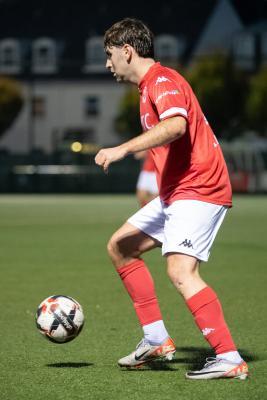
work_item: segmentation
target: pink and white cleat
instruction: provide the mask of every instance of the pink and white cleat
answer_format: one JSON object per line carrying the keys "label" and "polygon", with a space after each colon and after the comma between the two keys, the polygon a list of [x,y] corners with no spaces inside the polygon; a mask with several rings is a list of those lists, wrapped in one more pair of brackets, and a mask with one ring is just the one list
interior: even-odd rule
{"label": "pink and white cleat", "polygon": [[208,379],[231,378],[235,378],[239,379],[244,380],[248,377],[248,366],[244,360],[238,364],[224,359],[216,358],[207,358],[203,369],[196,371],[190,371],[186,373],[186,378],[191,379]]}
{"label": "pink and white cleat", "polygon": [[173,340],[169,337],[160,345],[155,346],[150,344],[143,338],[134,351],[130,354],[118,360],[118,365],[121,367],[126,367],[130,368],[133,367],[137,368],[143,365],[152,361],[161,360],[172,360],[174,356],[176,349]]}

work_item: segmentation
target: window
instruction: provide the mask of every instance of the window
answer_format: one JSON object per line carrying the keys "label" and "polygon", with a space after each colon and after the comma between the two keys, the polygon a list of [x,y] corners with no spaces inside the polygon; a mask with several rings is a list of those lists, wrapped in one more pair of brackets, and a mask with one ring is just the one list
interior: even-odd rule
{"label": "window", "polygon": [[233,56],[235,64],[240,68],[246,70],[250,70],[254,69],[255,65],[255,37],[252,33],[246,32],[242,32],[234,37],[233,44]]}
{"label": "window", "polygon": [[21,68],[21,53],[20,44],[18,40],[12,39],[5,39],[0,41],[0,72],[5,73],[13,73],[15,74],[20,72]]}
{"label": "window", "polygon": [[3,49],[3,65],[8,66],[14,66],[12,65],[16,64],[16,53],[15,53],[13,48],[9,47],[7,47]]}
{"label": "window", "polygon": [[84,103],[85,109],[85,116],[95,116],[99,115],[100,110],[99,97],[95,96],[87,96],[85,99],[85,105]]}
{"label": "window", "polygon": [[45,74],[57,73],[57,47],[55,41],[51,39],[47,38],[41,38],[36,40],[35,40],[32,46],[32,71],[36,73]]}
{"label": "window", "polygon": [[46,101],[45,97],[41,96],[35,96],[32,98],[31,105],[31,112],[32,116],[37,117],[44,117],[46,114]]}
{"label": "window", "polygon": [[167,61],[177,61],[182,54],[182,53],[184,49],[184,43],[182,39],[174,37],[175,36],[169,35],[160,35],[155,38],[155,57],[160,60]]}
{"label": "window", "polygon": [[87,72],[105,72],[106,70],[105,66],[106,58],[103,46],[103,37],[97,36],[91,38],[87,40],[86,45],[86,53],[85,58],[86,56],[84,71]]}

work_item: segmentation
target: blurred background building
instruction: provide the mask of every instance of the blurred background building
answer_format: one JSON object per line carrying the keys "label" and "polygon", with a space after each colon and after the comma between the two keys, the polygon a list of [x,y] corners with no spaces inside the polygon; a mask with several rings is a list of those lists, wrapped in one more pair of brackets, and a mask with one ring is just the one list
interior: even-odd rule
{"label": "blurred background building", "polygon": [[[255,0],[251,2],[239,0],[186,0],[167,1],[160,5],[147,4],[138,0],[132,3],[100,1],[94,3],[65,1],[0,0],[0,192],[133,192],[139,167],[138,162],[130,157],[112,168],[108,178],[94,165],[93,157],[99,147],[113,145],[134,134],[129,127],[139,129],[137,100],[133,93],[132,111],[123,115],[126,99],[133,90],[126,84],[118,85],[105,68],[105,55],[103,49],[103,34],[112,23],[126,16],[141,18],[149,25],[155,34],[155,49],[156,59],[181,71],[189,80],[202,101],[203,108],[222,144],[228,164],[234,189],[243,192],[267,191],[267,119],[266,115],[267,83],[267,0]],[[218,111],[208,104],[208,96],[202,90],[201,84],[205,79],[200,69],[213,70],[205,87],[206,91],[217,71],[222,83],[219,92],[211,86],[209,90],[215,97],[212,102],[218,104]],[[4,98],[4,88],[9,87],[7,83],[16,84],[21,98],[21,106]],[[13,107],[9,123],[4,123],[1,131],[1,108],[5,118],[8,114],[5,107]],[[7,86],[2,86],[2,105],[1,100],[1,79]]]}

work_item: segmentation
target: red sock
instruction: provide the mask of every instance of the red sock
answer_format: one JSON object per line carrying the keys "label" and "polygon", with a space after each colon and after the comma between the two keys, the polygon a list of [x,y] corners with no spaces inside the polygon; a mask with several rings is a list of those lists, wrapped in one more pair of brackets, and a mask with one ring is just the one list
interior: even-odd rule
{"label": "red sock", "polygon": [[229,329],[224,319],[222,307],[215,292],[209,287],[205,287],[186,301],[188,307],[193,315],[197,325],[210,345],[214,350],[216,354],[219,354],[231,351],[236,351],[236,347],[231,336]]}
{"label": "red sock", "polygon": [[146,325],[155,321],[162,320],[162,315],[158,303],[155,291],[154,283],[150,273],[143,260],[139,259],[130,263],[121,267],[117,270],[122,280],[124,285],[130,296],[133,302],[136,313],[141,325]]}

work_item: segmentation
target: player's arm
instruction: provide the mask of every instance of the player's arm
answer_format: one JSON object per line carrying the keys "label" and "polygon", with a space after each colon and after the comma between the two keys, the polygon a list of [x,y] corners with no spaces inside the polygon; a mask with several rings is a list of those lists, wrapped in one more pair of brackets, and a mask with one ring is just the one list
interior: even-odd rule
{"label": "player's arm", "polygon": [[145,150],[142,151],[134,153],[134,158],[137,160],[143,160],[145,158],[147,151]]}
{"label": "player's arm", "polygon": [[180,138],[185,134],[187,125],[186,119],[180,116],[175,116],[162,121],[161,121],[151,129],[132,139],[118,146],[111,148],[101,149],[97,154],[95,158],[96,164],[103,167],[104,171],[107,172],[109,165],[126,157],[127,155],[152,148],[164,145],[172,142]]}

